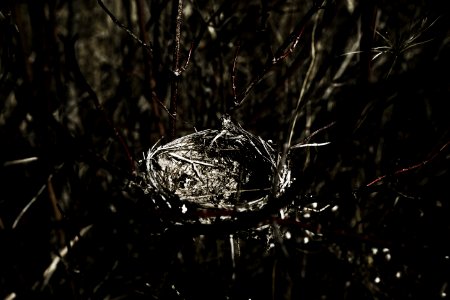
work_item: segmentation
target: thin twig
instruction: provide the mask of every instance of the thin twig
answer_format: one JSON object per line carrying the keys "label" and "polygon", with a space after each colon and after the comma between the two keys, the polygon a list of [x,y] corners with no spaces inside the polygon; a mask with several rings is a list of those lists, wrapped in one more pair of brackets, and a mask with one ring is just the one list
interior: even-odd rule
{"label": "thin twig", "polygon": [[154,100],[168,113],[169,117],[173,118],[173,119],[177,118],[175,116],[171,114],[169,108],[167,108],[167,107],[159,98],[156,93],[152,91],[152,95],[151,95],[153,100]]}
{"label": "thin twig", "polygon": [[240,47],[240,43],[238,43],[237,46],[233,61],[231,76],[232,90],[234,101],[236,103],[237,103],[237,99],[236,82],[236,70],[237,58],[239,53]]}
{"label": "thin twig", "polygon": [[307,90],[309,89],[312,79],[313,70],[315,69],[316,61],[316,52],[315,37],[315,33],[317,26],[318,20],[314,24],[313,31],[311,35],[311,61],[304,79],[294,113],[294,117],[291,124],[289,132],[289,137],[287,143],[287,147],[289,148],[291,144],[297,121],[300,114],[300,108]]}
{"label": "thin twig", "polygon": [[55,272],[60,261],[68,254],[69,250],[69,246],[72,247],[78,242],[80,238],[84,236],[92,227],[94,225],[88,225],[80,230],[79,234],[74,237],[70,242],[68,246],[66,246],[59,251],[57,255],[54,255],[50,264],[45,270],[43,273],[43,281],[41,287],[41,289],[43,289],[48,285],[51,278],[54,273]]}
{"label": "thin twig", "polygon": [[315,147],[328,145],[331,143],[329,142],[323,142],[321,143],[313,143],[301,144],[297,144],[295,145],[290,147],[290,149],[302,148],[307,147]]}
{"label": "thin twig", "polygon": [[175,45],[173,55],[173,60],[172,73],[173,73],[171,85],[171,97],[169,113],[174,117],[169,120],[169,141],[174,139],[176,135],[177,108],[178,102],[179,76],[181,75],[180,64],[180,52],[181,32],[182,16],[183,4],[182,0],[178,0],[176,20],[175,29]]}
{"label": "thin twig", "polygon": [[[32,205],[32,204],[36,202],[36,201],[39,197],[44,191],[47,186],[47,183],[44,183],[36,194],[21,211],[13,223],[12,228],[13,229],[15,229],[24,215]],[[52,175],[50,175],[49,179],[50,179]]]}
{"label": "thin twig", "polygon": [[[58,205],[58,200],[53,186],[52,179],[49,175],[49,177],[47,180],[47,188],[50,201],[52,205],[54,215],[55,219],[57,222],[61,222],[63,218],[63,216]],[[58,242],[62,245],[64,242],[65,238],[64,231],[60,228],[57,229],[58,238]]]}
{"label": "thin twig", "polygon": [[374,184],[379,182],[390,176],[400,175],[400,174],[412,171],[421,167],[422,167],[430,162],[436,158],[446,147],[450,145],[450,141],[449,141],[445,144],[435,153],[428,159],[409,167],[404,168],[397,170],[392,174],[387,174],[377,178],[371,182],[366,185],[366,187],[368,187],[374,185]]}
{"label": "thin twig", "polygon": [[129,34],[133,39],[143,47],[150,53],[152,53],[152,45],[148,44],[143,41],[133,33],[130,29],[120,22],[104,4],[101,0],[97,0],[97,1],[100,6],[107,14],[114,23]]}
{"label": "thin twig", "polygon": [[178,70],[177,71],[178,75],[182,75],[180,74],[185,71],[187,68],[190,62],[191,57],[194,46],[194,42],[192,42],[191,45],[190,50],[189,48],[188,56],[184,65]]}
{"label": "thin twig", "polygon": [[291,33],[281,46],[277,50],[274,57],[268,59],[261,73],[256,76],[239,96],[235,97],[233,109],[240,107],[244,101],[248,96],[253,88],[259,83],[263,80],[263,79],[273,67],[285,59],[292,54],[297,47],[306,26],[309,21],[315,14],[318,11],[322,8],[325,1],[322,1],[321,5],[315,4],[299,22]]}
{"label": "thin twig", "polygon": [[[312,133],[300,143],[299,143],[296,145],[303,144],[307,144],[314,136],[327,129],[335,125],[337,123],[335,122],[331,122],[331,123],[318,129]],[[293,145],[291,148],[294,147]]]}
{"label": "thin twig", "polygon": [[[15,229],[25,214],[29,209],[38,199],[42,194],[48,186],[49,183],[51,183],[51,180],[54,174],[60,170],[63,166],[65,164],[61,164],[61,165],[56,166],[53,173],[48,176],[47,179],[46,183],[43,184],[36,194],[21,211],[14,221],[11,229]],[[51,192],[53,191],[49,191],[49,197],[52,197]]]}
{"label": "thin twig", "polygon": [[[293,135],[299,115],[299,111],[301,103],[303,102],[303,98],[305,94],[307,89],[309,88],[312,75],[316,62],[316,53],[315,36],[315,32],[317,25],[318,21],[316,18],[311,36],[311,61],[303,82],[299,97],[296,106],[294,113],[294,116],[290,125],[289,134],[287,141],[283,144],[283,152],[278,162],[277,169],[278,174],[282,174],[282,170],[286,167],[288,153],[291,147]],[[279,185],[277,181],[279,177],[275,176],[274,179],[273,191],[275,194],[279,191],[276,190]]]}

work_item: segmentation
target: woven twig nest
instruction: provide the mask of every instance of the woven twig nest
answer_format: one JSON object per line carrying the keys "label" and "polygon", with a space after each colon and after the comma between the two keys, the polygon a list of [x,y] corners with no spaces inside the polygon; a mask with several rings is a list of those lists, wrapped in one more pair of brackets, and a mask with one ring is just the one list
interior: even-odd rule
{"label": "woven twig nest", "polygon": [[146,168],[149,187],[158,190],[162,190],[177,195],[181,200],[190,202],[204,208],[221,208],[242,210],[260,208],[265,204],[267,197],[273,190],[274,177],[277,173],[281,180],[277,180],[279,186],[285,185],[286,172],[282,172],[282,176],[277,172],[279,155],[270,144],[259,137],[248,132],[238,125],[235,125],[228,116],[222,118],[222,125],[220,130],[207,129],[182,137],[164,145],[150,149],[146,157]]}

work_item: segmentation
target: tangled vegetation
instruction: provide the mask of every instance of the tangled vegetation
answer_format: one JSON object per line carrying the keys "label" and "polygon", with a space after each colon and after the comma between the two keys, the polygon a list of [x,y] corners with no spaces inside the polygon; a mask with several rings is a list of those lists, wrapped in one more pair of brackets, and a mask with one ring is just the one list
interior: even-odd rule
{"label": "tangled vegetation", "polygon": [[[445,240],[450,233],[449,153],[450,135],[448,118],[450,47],[449,4],[445,1],[338,1],[125,0],[121,1],[7,0],[0,2],[0,272],[0,299],[437,299],[449,297],[450,249]],[[247,189],[256,191],[258,202],[240,202],[237,209],[230,197]],[[220,198],[202,199],[200,183],[207,173],[218,181],[207,185]],[[230,117],[234,125],[223,125],[224,115]],[[219,172],[213,160],[224,166]]]}

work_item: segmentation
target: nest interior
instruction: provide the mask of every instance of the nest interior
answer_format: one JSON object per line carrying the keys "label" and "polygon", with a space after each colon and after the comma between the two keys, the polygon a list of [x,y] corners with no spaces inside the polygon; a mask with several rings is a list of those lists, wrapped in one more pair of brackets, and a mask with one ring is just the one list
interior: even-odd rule
{"label": "nest interior", "polygon": [[269,143],[245,130],[231,121],[229,117],[222,117],[222,125],[220,129],[209,129],[193,133],[156,148],[150,149],[146,158],[147,176],[150,187],[165,190],[176,195],[181,199],[206,207],[229,208],[237,206],[245,206],[250,203],[263,202],[264,197],[272,190],[273,175],[276,168],[277,153]]}

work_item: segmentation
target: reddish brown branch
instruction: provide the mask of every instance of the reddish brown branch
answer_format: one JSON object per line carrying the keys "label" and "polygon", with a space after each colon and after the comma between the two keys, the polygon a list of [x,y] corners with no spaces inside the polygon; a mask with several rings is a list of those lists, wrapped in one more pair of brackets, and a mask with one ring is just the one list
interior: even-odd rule
{"label": "reddish brown branch", "polygon": [[449,141],[441,147],[437,152],[433,154],[430,158],[426,160],[409,167],[404,168],[397,170],[392,174],[387,174],[377,178],[365,186],[367,187],[371,186],[385,179],[386,177],[398,175],[408,172],[409,172],[424,166],[436,158],[446,147],[450,145],[450,141]]}
{"label": "reddish brown branch", "polygon": [[322,8],[322,4],[315,4],[297,24],[294,29],[288,37],[284,42],[277,50],[274,56],[268,59],[261,73],[256,76],[239,96],[234,96],[234,105],[232,109],[238,108],[244,101],[250,93],[253,88],[259,83],[260,83],[265,76],[271,69],[273,67],[279,63],[284,60],[293,53],[296,48],[309,20],[314,16],[316,12]]}

